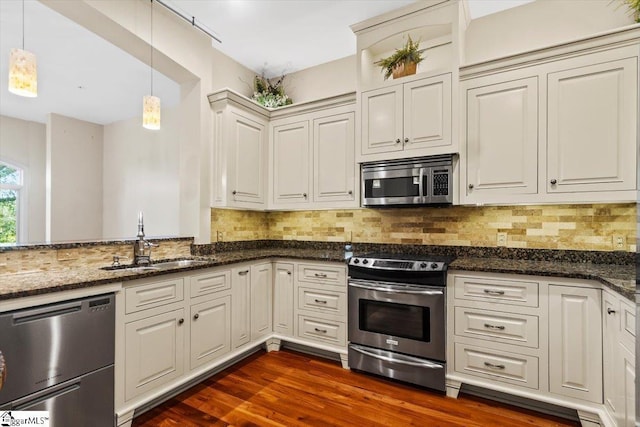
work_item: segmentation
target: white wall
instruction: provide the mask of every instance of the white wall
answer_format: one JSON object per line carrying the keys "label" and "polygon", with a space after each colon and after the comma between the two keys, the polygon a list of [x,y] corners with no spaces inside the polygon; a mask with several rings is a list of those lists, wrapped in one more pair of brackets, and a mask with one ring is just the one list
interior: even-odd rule
{"label": "white wall", "polygon": [[[254,73],[213,48],[210,38],[161,7],[155,7],[154,12],[154,27],[153,46],[155,50],[154,67],[181,85],[183,91],[181,95],[180,145],[180,184],[183,190],[180,195],[180,236],[195,236],[197,243],[206,243],[210,241],[210,181],[209,176],[210,146],[212,127],[212,114],[206,96],[217,88],[227,87],[248,95],[250,88],[243,80],[251,81]],[[91,0],[40,0],[46,5],[90,30],[144,62],[148,61],[150,1],[145,0],[111,1]]]}
{"label": "white wall", "polygon": [[47,192],[46,201],[46,240],[53,242],[87,240],[100,240],[102,236],[103,194],[102,166],[103,148],[103,126],[55,114],[48,114],[46,143],[47,152],[46,173]]}
{"label": "white wall", "polygon": [[295,103],[310,101],[356,91],[356,55],[347,57],[309,68],[288,75],[285,79],[285,85],[286,93],[292,98]]}
{"label": "white wall", "polygon": [[45,241],[45,176],[46,154],[46,130],[45,125],[38,123],[0,115],[0,159],[7,162],[20,167],[24,170],[24,183],[23,196],[26,203],[26,214],[20,219],[26,223],[19,234],[19,243],[40,243]]}
{"label": "white wall", "polygon": [[471,64],[572,40],[634,23],[629,15],[625,6],[617,0],[538,0],[518,7],[472,20],[467,29],[465,36],[466,47],[462,64]]}
{"label": "white wall", "polygon": [[104,189],[103,198],[104,211],[103,224],[103,235],[105,239],[132,239],[136,237],[138,212],[144,211],[145,232],[148,237],[159,236],[177,236],[180,232],[180,179],[179,114],[176,110],[162,109],[162,128],[156,132],[142,128],[140,118],[129,119],[104,126],[103,174]]}

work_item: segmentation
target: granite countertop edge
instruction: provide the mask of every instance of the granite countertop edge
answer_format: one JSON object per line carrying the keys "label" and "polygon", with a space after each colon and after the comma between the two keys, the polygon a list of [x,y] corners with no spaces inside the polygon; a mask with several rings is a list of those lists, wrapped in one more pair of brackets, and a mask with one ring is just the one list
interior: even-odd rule
{"label": "granite countertop edge", "polygon": [[[206,256],[193,257],[206,262],[197,265],[161,271],[147,271],[141,272],[122,270],[106,271],[96,267],[78,268],[74,269],[0,275],[0,303],[5,300],[102,285],[190,271],[264,259],[276,258],[334,262],[345,262],[344,251],[321,249],[285,248],[261,248],[254,249],[219,252]],[[590,280],[595,280],[631,301],[635,300],[635,265],[601,264],[552,261],[525,260],[483,257],[457,257],[449,266],[449,270],[502,273],[572,278]]]}

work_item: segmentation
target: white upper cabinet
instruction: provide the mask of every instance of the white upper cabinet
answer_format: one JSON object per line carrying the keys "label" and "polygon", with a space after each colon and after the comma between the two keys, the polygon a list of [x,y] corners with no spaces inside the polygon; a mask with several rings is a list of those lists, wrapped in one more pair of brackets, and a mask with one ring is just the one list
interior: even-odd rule
{"label": "white upper cabinet", "polygon": [[525,57],[506,58],[495,63],[474,65],[462,71],[461,91],[463,98],[460,161],[460,187],[461,203],[554,203],[636,201],[638,150],[638,66],[640,30],[633,35],[614,34],[579,42],[568,51],[566,45],[535,52]]}
{"label": "white upper cabinet", "polygon": [[451,73],[438,76],[417,80],[405,84],[364,92],[361,97],[362,117],[362,134],[360,156],[360,160],[382,160],[406,157],[414,157],[444,152],[451,152],[452,143],[451,134],[452,127],[451,104]]}
{"label": "white upper cabinet", "polygon": [[354,112],[349,112],[313,119],[313,202],[353,202],[356,182],[356,176],[354,154]]}
{"label": "white upper cabinet", "polygon": [[308,120],[289,124],[274,126],[272,136],[273,162],[273,204],[304,203],[308,201],[310,189],[310,152],[309,125]]}
{"label": "white upper cabinet", "polygon": [[462,190],[466,190],[466,202],[485,202],[491,200],[500,200],[505,192],[512,194],[537,194],[538,146],[538,93],[537,76],[498,83],[493,82],[492,78],[478,79],[471,86],[463,85],[462,89],[466,96],[466,135],[461,136],[466,143],[466,182]]}
{"label": "white upper cabinet", "polygon": [[215,207],[231,207],[255,209],[264,209],[266,205],[267,151],[268,144],[267,135],[268,116],[264,115],[262,109],[248,100],[230,91],[220,91],[209,96],[214,116],[214,122],[212,152],[212,186],[211,205]]}
{"label": "white upper cabinet", "polygon": [[547,191],[551,193],[597,191],[635,190],[636,145],[638,88],[638,57],[574,68],[584,62],[579,59],[563,61],[563,70],[548,74],[548,146]]}
{"label": "white upper cabinet", "polygon": [[[459,49],[462,31],[460,23],[461,4],[457,2],[423,1],[378,17],[351,26],[357,37],[357,89],[359,94],[360,108],[358,127],[361,137],[356,139],[356,161],[362,162],[388,160],[458,152],[457,124]],[[374,63],[391,55],[406,44],[409,37],[420,44],[420,49],[425,49],[415,74],[402,77],[385,80],[381,68]]]}
{"label": "white upper cabinet", "polygon": [[308,209],[351,208],[359,206],[358,191],[356,177],[359,171],[354,159],[355,119],[354,105],[351,97],[340,97],[328,103],[311,103],[295,108],[291,107],[281,111],[273,112],[274,117],[271,123],[269,188],[270,194],[269,209]]}

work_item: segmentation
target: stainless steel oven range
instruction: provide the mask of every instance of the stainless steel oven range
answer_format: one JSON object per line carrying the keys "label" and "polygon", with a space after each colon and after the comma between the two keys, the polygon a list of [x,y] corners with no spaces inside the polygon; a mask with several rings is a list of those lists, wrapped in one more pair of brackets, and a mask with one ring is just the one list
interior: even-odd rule
{"label": "stainless steel oven range", "polygon": [[348,335],[349,339],[348,362],[351,369],[367,372],[445,392],[445,377],[446,369],[445,348],[446,328],[445,324],[446,276],[449,259],[437,257],[372,254],[352,257],[348,264]]}

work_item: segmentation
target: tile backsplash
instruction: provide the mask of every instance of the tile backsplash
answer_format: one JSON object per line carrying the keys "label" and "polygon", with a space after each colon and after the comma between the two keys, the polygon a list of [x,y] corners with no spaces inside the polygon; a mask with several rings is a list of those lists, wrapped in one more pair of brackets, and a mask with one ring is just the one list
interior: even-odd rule
{"label": "tile backsplash", "polygon": [[320,211],[263,212],[222,209],[212,209],[212,241],[235,241],[265,239],[277,240],[344,241],[361,242],[493,247],[497,246],[497,232],[507,233],[507,246],[515,248],[592,250],[608,251],[613,250],[613,236],[622,236],[624,251],[636,252],[636,203],[608,204],[514,206],[467,206],[378,209],[324,210]]}

